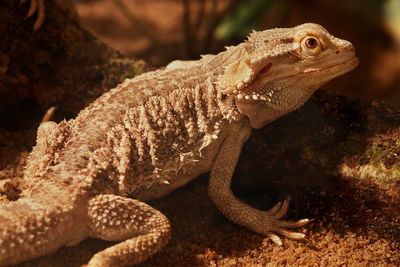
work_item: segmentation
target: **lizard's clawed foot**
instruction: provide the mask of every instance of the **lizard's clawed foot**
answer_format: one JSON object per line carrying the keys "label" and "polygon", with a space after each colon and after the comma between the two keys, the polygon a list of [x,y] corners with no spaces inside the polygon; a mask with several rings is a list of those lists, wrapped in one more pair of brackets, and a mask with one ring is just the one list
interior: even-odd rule
{"label": "lizard's clawed foot", "polygon": [[290,231],[285,228],[297,228],[305,225],[315,219],[301,219],[297,221],[285,221],[279,220],[285,216],[288,210],[289,206],[290,197],[287,197],[282,204],[282,202],[277,203],[273,208],[266,212],[268,215],[269,219],[275,219],[272,221],[268,222],[270,230],[266,234],[274,243],[278,245],[282,245],[281,238],[277,234],[293,239],[301,239],[305,238],[305,234],[297,232]]}
{"label": "lizard's clawed foot", "polygon": [[[34,25],[33,30],[36,31],[41,27],[44,21],[45,17],[45,9],[44,0],[30,0],[30,5],[27,17],[28,18],[32,17],[36,12],[37,14],[37,18]],[[27,2],[29,0],[21,0],[21,4],[23,4]]]}

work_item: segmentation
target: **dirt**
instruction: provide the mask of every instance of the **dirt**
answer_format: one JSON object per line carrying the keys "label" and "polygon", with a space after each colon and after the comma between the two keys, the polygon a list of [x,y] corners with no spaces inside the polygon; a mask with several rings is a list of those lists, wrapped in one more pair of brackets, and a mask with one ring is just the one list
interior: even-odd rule
{"label": "dirt", "polygon": [[[324,200],[315,201],[294,200],[293,203],[298,206],[305,206],[319,211],[317,220],[300,230],[308,235],[304,242],[285,239],[282,247],[276,246],[265,237],[233,224],[225,219],[218,211],[207,196],[207,177],[203,177],[183,188],[178,190],[162,200],[154,202],[153,206],[161,210],[171,220],[173,232],[172,239],[165,248],[140,266],[287,266],[381,266],[396,266],[400,265],[399,252],[400,247],[398,241],[382,238],[374,232],[354,229],[348,223],[348,218],[341,215],[338,209],[329,214],[324,213]],[[89,239],[74,247],[62,248],[54,254],[26,263],[19,266],[53,266],[57,264],[63,266],[78,266],[86,263],[93,254],[112,245],[112,243],[93,239]],[[348,213],[349,217],[358,215]]]}

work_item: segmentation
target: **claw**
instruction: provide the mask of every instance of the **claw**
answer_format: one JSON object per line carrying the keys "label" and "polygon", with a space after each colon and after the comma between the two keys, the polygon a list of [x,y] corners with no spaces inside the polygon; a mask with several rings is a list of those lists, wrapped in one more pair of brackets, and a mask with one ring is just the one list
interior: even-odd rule
{"label": "claw", "polygon": [[42,25],[44,21],[45,17],[45,9],[44,0],[38,0],[38,14],[37,19],[34,25],[34,31],[37,31]]}
{"label": "claw", "polygon": [[282,246],[282,242],[280,237],[277,235],[273,233],[269,233],[268,236],[269,239],[274,243],[279,246]]}
{"label": "claw", "polygon": [[297,227],[300,227],[305,225],[309,223],[310,222],[314,221],[316,219],[314,218],[310,219],[301,219],[294,223],[298,224],[297,225]]}
{"label": "claw", "polygon": [[297,232],[293,232],[284,228],[297,228],[305,225],[312,221],[316,219],[301,219],[297,221],[283,221],[279,220],[285,216],[287,212],[289,207],[290,198],[289,196],[282,202],[278,202],[274,207],[267,211],[268,215],[273,217],[274,222],[272,227],[266,233],[269,238],[277,245],[282,245],[281,238],[277,234],[293,239],[303,239],[307,236],[305,234]]}
{"label": "claw", "polygon": [[[35,31],[37,31],[42,25],[44,21],[45,17],[45,9],[44,0],[30,0],[30,6],[28,11],[27,18],[28,18],[32,17],[36,12],[37,14],[37,18],[34,24],[33,29]],[[29,0],[21,0],[20,3],[23,4],[27,2]]]}
{"label": "claw", "polygon": [[307,236],[305,234],[297,232],[292,232],[285,229],[279,229],[279,228],[275,230],[277,233],[289,238],[294,239],[303,239]]}
{"label": "claw", "polygon": [[279,224],[279,226],[287,228],[297,228],[305,225],[314,220],[315,219],[301,219],[297,221],[281,221]]}
{"label": "claw", "polygon": [[274,217],[279,220],[280,219],[286,215],[287,211],[288,211],[290,198],[288,196],[284,201],[280,209],[280,211],[279,209],[275,215],[274,213]]}
{"label": "claw", "polygon": [[41,123],[46,122],[51,120],[53,116],[56,109],[56,107],[52,106],[54,107],[50,107],[46,112],[42,119]]}
{"label": "claw", "polygon": [[282,205],[282,202],[278,202],[276,205],[266,212],[273,214],[274,214],[280,210]]}
{"label": "claw", "polygon": [[36,13],[38,6],[38,4],[37,0],[31,0],[29,10],[27,15],[27,19],[28,18],[32,16]]}

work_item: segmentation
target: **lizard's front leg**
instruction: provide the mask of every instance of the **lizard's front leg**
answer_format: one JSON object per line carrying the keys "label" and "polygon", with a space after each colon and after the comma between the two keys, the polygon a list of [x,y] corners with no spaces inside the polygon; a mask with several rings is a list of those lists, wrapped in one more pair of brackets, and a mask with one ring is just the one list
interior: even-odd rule
{"label": "lizard's front leg", "polygon": [[308,223],[310,219],[303,219],[295,222],[289,221],[285,221],[279,220],[287,213],[289,202],[288,198],[282,203],[275,205],[270,211],[264,211],[253,208],[235,197],[231,189],[231,179],[243,145],[249,137],[251,130],[247,123],[233,125],[232,130],[224,140],[212,165],[208,190],[210,197],[221,212],[230,220],[236,223],[254,231],[269,236],[274,243],[281,245],[282,243],[280,239],[276,234],[280,234],[287,237],[295,239],[301,239],[305,237],[304,234],[290,231],[285,228],[294,228],[302,226]]}

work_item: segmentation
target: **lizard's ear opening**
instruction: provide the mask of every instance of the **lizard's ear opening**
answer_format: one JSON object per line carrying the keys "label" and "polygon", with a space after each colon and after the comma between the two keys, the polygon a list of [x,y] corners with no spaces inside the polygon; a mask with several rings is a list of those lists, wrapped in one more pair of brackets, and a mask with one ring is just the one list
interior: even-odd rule
{"label": "lizard's ear opening", "polygon": [[251,53],[251,48],[248,43],[244,43],[245,45],[233,53],[232,58],[235,58],[235,61],[225,67],[223,72],[220,76],[217,83],[218,89],[223,93],[229,95],[236,95],[245,88],[249,85],[255,80],[260,73],[264,75],[271,69],[272,63],[268,56],[264,52],[260,53]]}
{"label": "lizard's ear opening", "polygon": [[253,69],[249,65],[250,57],[249,59],[248,54],[243,51],[241,51],[239,55],[236,56],[236,61],[226,66],[223,73],[220,76],[217,84],[219,89],[225,94],[237,94],[237,92],[244,88],[247,84],[251,83],[255,75]]}

